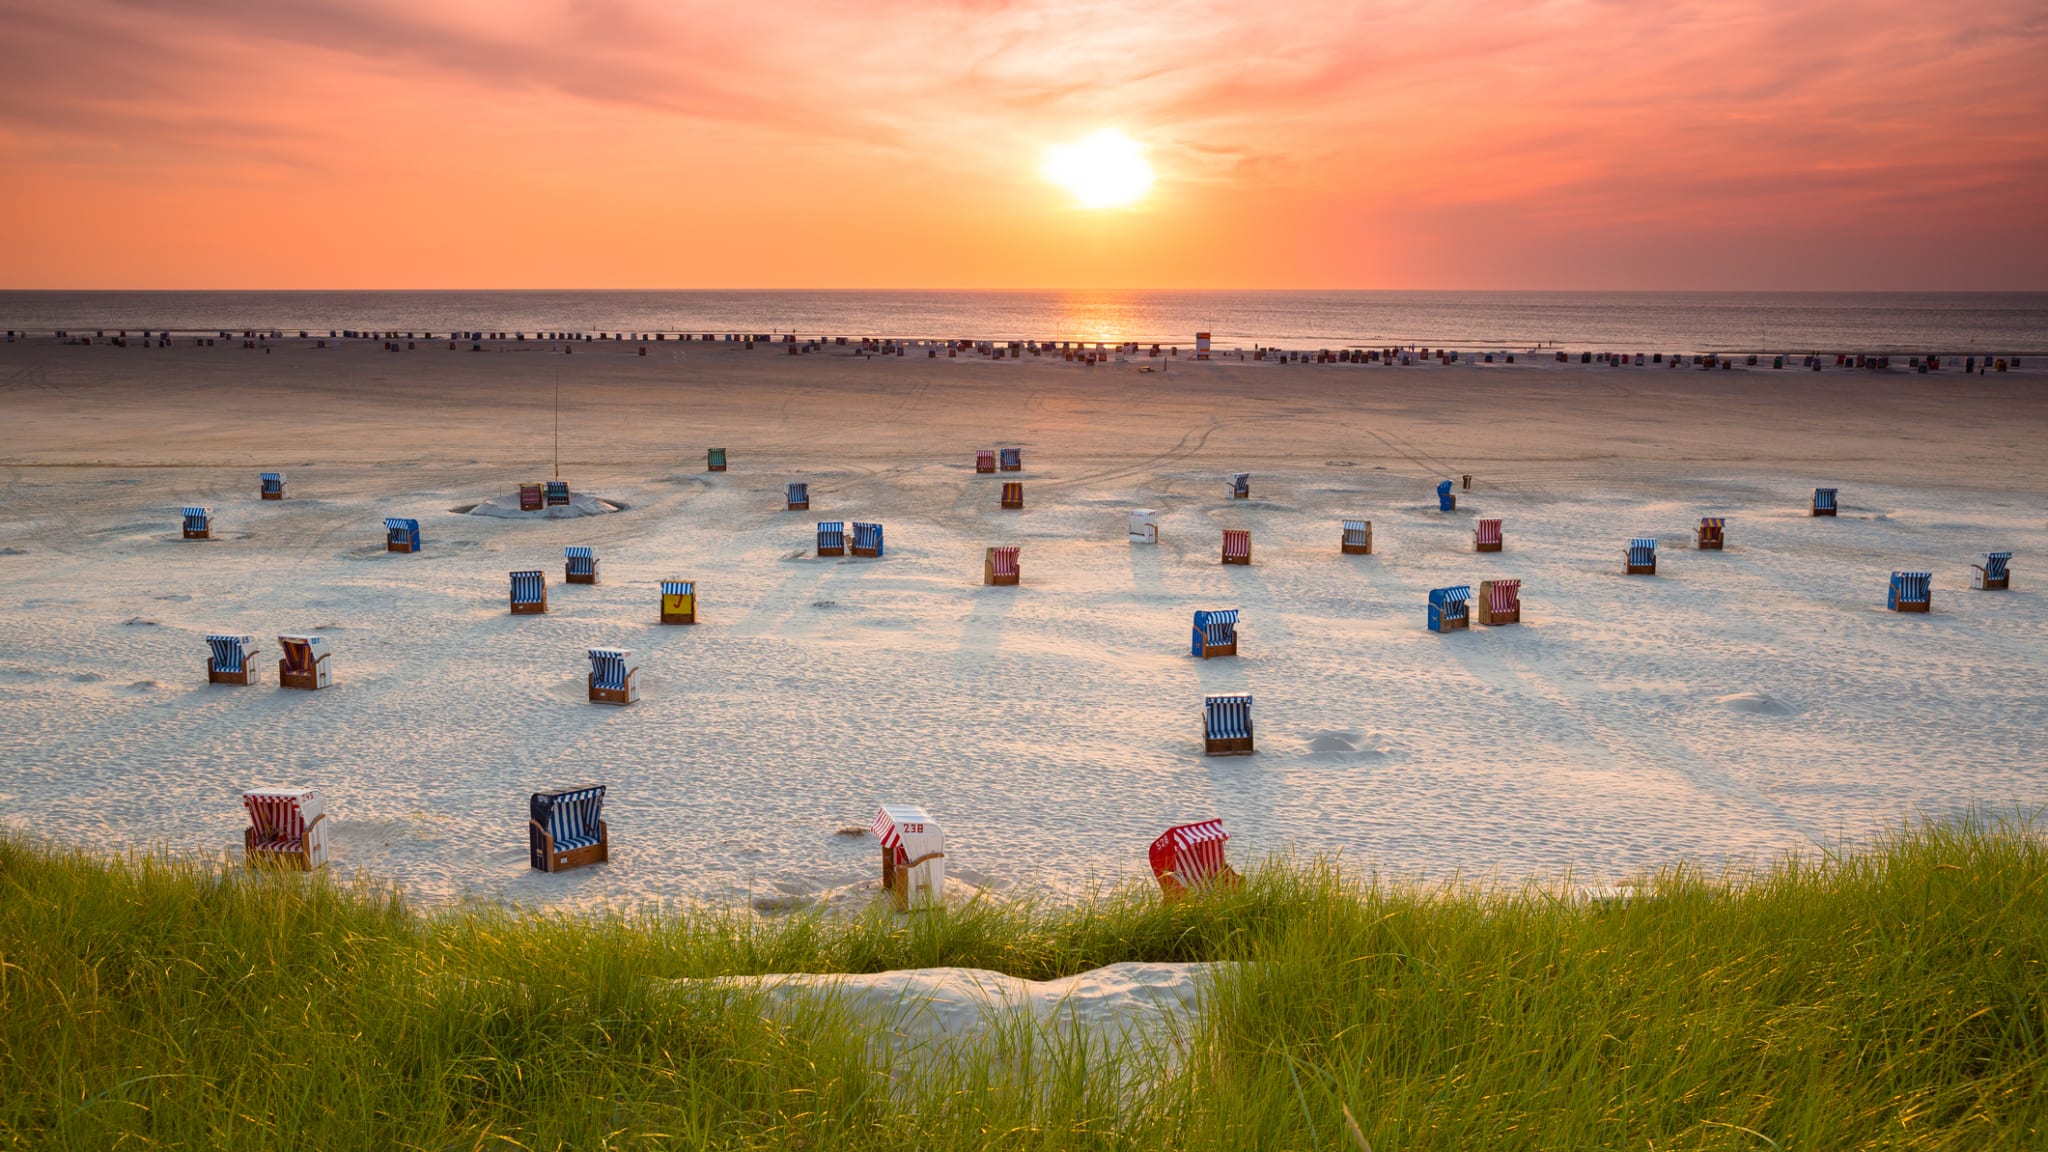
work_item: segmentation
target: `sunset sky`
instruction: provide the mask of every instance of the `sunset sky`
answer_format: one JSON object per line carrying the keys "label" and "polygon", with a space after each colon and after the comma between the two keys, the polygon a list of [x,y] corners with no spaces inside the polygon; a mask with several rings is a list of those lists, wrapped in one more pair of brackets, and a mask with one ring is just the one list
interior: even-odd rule
{"label": "sunset sky", "polygon": [[[0,286],[20,288],[864,287],[2048,289],[2048,6],[2037,0],[1706,0],[1672,3],[1501,0],[1109,2],[658,3],[650,0],[0,0]],[[1133,205],[1092,209],[1046,178],[1047,150],[1112,128],[1139,144],[1156,177]]]}

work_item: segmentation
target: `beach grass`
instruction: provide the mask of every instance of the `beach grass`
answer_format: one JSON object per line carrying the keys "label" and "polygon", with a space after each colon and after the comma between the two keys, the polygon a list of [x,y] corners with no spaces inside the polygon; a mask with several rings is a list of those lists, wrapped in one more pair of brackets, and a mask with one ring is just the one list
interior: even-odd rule
{"label": "beach grass", "polygon": [[[1331,862],[1270,862],[1239,888],[1167,907],[1138,887],[1079,904],[986,902],[943,913],[845,920],[710,912],[593,916],[468,907],[423,913],[373,885],[137,855],[115,859],[0,835],[0,1144],[10,1148],[433,1149],[831,1148],[948,1149],[2029,1149],[2048,1147],[2048,848],[2027,819],[1919,825],[1853,852],[1814,853],[1723,876],[1676,869],[1646,880],[1629,900],[1568,899],[1569,886],[1410,885],[1346,874]],[[1129,961],[1238,961],[1174,1061],[1140,1070],[1106,1068],[1082,1049],[886,1082],[874,1059],[872,1025],[827,1001],[770,1012],[742,985],[685,978],[969,965],[1039,980]]]}

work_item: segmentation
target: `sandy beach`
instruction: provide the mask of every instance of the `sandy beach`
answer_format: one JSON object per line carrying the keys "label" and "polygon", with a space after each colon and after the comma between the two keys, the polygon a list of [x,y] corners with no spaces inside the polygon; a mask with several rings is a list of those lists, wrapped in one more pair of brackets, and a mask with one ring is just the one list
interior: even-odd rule
{"label": "sandy beach", "polygon": [[[395,880],[429,903],[477,893],[539,904],[806,898],[873,877],[874,840],[840,835],[885,801],[921,804],[945,825],[953,875],[973,884],[1073,892],[1140,874],[1149,839],[1174,822],[1222,816],[1239,864],[1287,850],[1405,874],[1624,877],[1681,860],[1709,867],[1868,834],[1911,816],[2048,804],[2038,733],[2048,721],[2048,604],[2038,592],[2048,548],[2048,393],[2041,370],[1982,376],[1521,364],[1365,366],[896,358],[667,343],[464,351],[286,340],[267,353],[231,348],[0,345],[0,575],[0,821],[79,844],[218,853],[240,843],[239,790],[259,782],[324,791],[334,867]],[[549,876],[527,869],[525,796],[537,786],[606,783],[611,863]],[[1429,588],[1498,577],[1523,579],[1523,624],[1441,637],[1422,627]],[[559,380],[561,477],[624,511],[585,519],[524,521],[455,512],[549,475]],[[1197,722],[1203,693],[1252,691],[1259,753],[1205,759]],[[335,687],[310,694],[276,687],[277,633],[308,631],[330,638]],[[644,698],[626,709],[584,702],[587,646],[641,653]],[[207,686],[204,634],[256,634],[261,685]],[[815,557],[816,520],[883,521],[888,553],[878,560]],[[1241,656],[1200,662],[1186,651],[1194,609],[1242,608]],[[1932,614],[1885,612],[1891,570],[1933,571]],[[507,570],[548,570],[548,615],[507,615]],[[2014,552],[2012,592],[1970,592],[1969,563],[1988,548]],[[698,625],[655,623],[662,579],[698,582]],[[980,586],[983,547],[1022,547],[1019,587]],[[595,546],[602,583],[561,584],[563,546]],[[385,553],[383,517],[418,517],[424,552]],[[1621,574],[1628,538],[1660,539],[1656,577]],[[1338,555],[1339,520],[1373,520],[1375,555]],[[1730,517],[1726,552],[1694,552],[1690,530],[1706,514]],[[974,451],[1019,446],[1022,474],[975,475]],[[179,540],[183,504],[214,507],[216,540]],[[1126,510],[1160,509],[1160,545],[1128,544]],[[1223,528],[1252,531],[1251,567],[1217,564]],[[1505,550],[1475,555],[1470,531],[1477,516],[1504,520]],[[1470,472],[1455,513],[1436,511],[1434,482]],[[1840,487],[1839,518],[1808,517],[1815,485]],[[258,501],[260,470],[287,472],[290,500]],[[809,481],[810,512],[781,509],[789,480]],[[1024,482],[1024,511],[998,509],[1000,481]],[[1227,475],[1252,472],[1251,500],[1228,499]],[[730,471],[706,473],[705,448],[728,448]]]}

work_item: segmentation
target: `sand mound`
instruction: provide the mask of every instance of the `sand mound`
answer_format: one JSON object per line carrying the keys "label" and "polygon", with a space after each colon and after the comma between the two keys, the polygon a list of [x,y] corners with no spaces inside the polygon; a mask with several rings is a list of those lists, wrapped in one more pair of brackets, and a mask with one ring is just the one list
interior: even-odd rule
{"label": "sand mound", "polygon": [[1317,753],[1334,752],[1354,752],[1358,750],[1355,742],[1356,734],[1324,731],[1316,734],[1309,740],[1309,750]]}
{"label": "sand mound", "polygon": [[519,497],[516,491],[510,494],[490,498],[467,509],[469,515],[516,519],[566,519],[609,514],[620,510],[619,506],[585,493],[573,493],[569,504],[548,507],[535,511],[522,511],[519,505]]}
{"label": "sand mound", "polygon": [[1714,703],[1735,712],[1758,715],[1788,715],[1794,712],[1792,708],[1764,694],[1752,692],[1743,692],[1716,697]]}

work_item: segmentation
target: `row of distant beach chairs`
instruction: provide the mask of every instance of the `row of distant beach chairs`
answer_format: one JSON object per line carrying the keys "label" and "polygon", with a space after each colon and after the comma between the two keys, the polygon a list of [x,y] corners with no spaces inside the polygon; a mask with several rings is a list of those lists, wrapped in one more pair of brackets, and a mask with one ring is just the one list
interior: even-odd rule
{"label": "row of distant beach chairs", "polygon": [[[328,864],[325,800],[317,789],[262,787],[243,792],[240,798],[251,823],[244,831],[244,859],[249,866],[270,865],[309,871]],[[881,804],[869,827],[881,845],[881,884],[898,910],[920,910],[943,902],[946,851],[942,826],[920,807],[911,805]],[[603,816],[606,785],[586,785],[529,794],[529,868],[551,874],[609,860],[609,827]],[[1228,865],[1223,844],[1230,838],[1219,818],[1174,826],[1160,835],[1148,847],[1148,862],[1168,902],[1190,893],[1238,883],[1239,875]]]}

